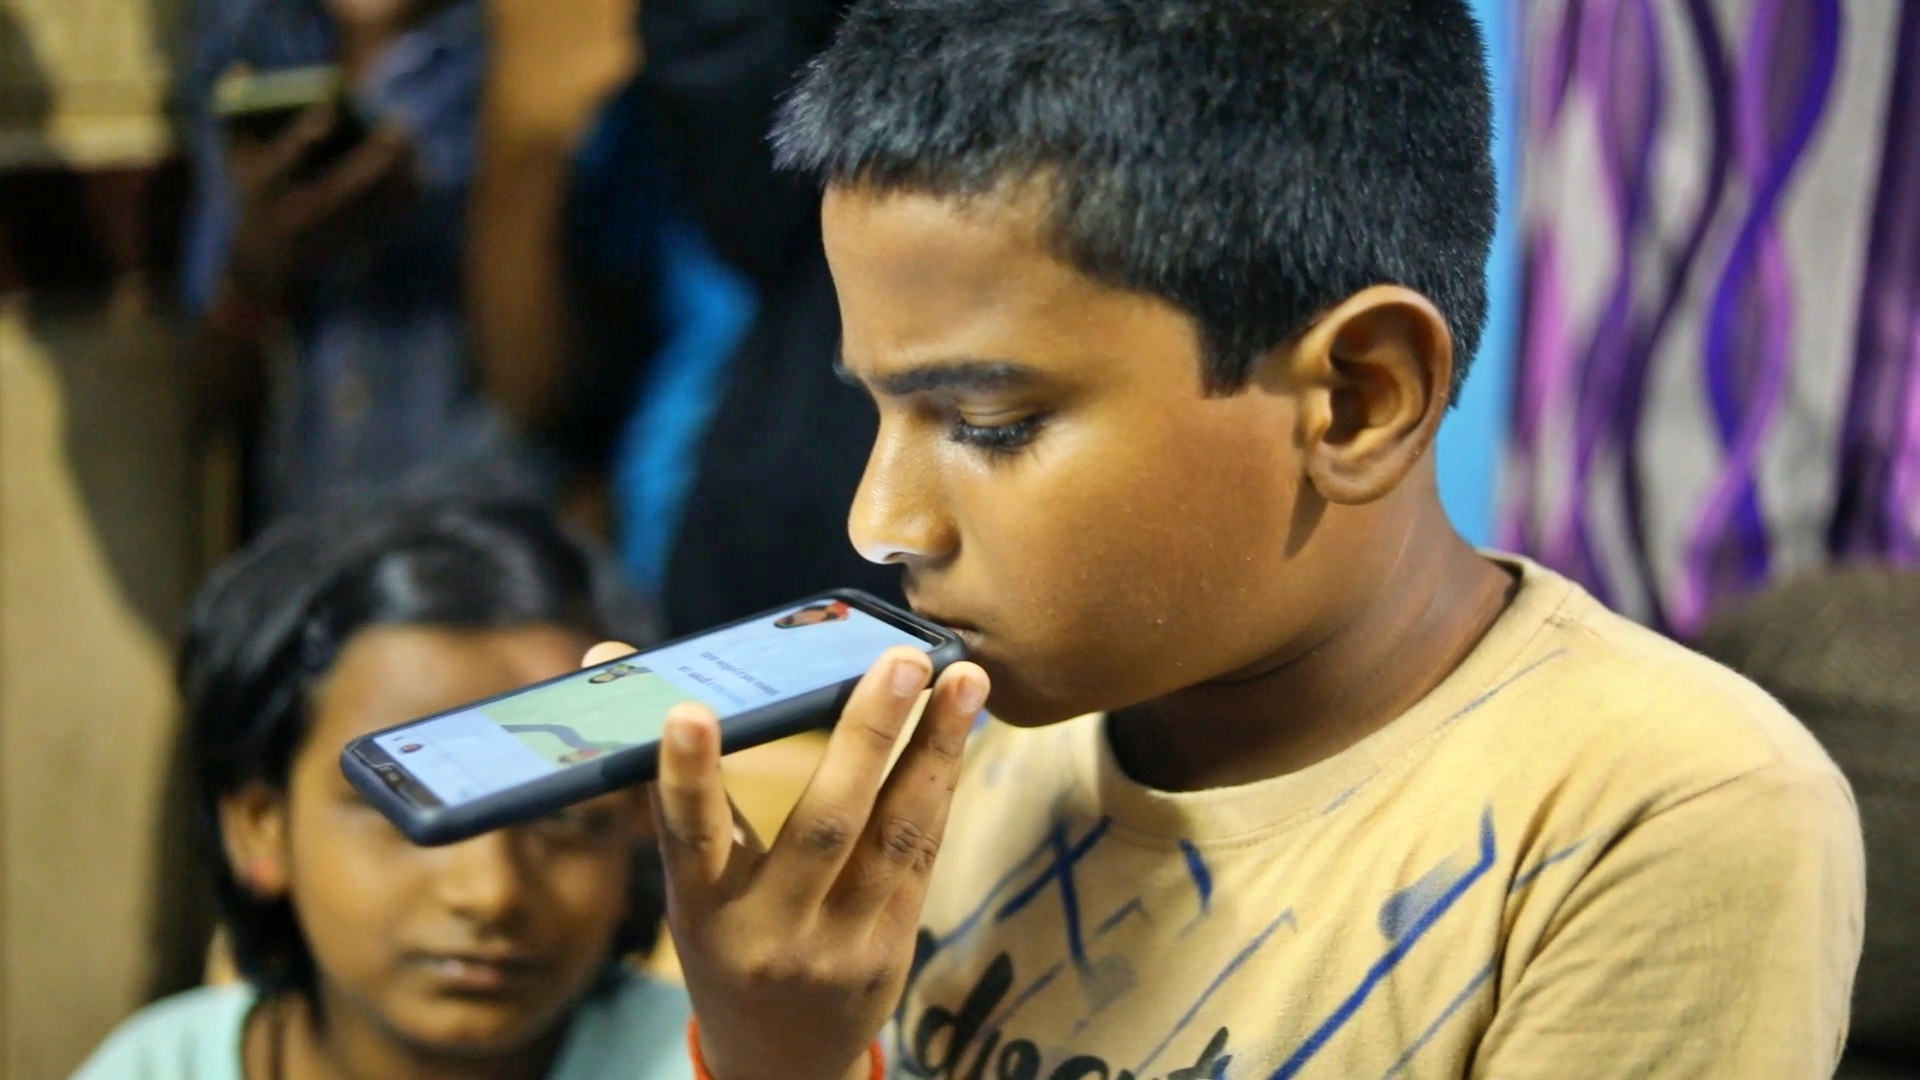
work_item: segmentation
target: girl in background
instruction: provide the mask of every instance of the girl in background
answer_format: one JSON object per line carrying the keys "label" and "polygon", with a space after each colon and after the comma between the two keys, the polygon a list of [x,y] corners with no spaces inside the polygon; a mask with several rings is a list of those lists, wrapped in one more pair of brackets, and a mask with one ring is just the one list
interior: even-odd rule
{"label": "girl in background", "polygon": [[590,644],[618,632],[593,562],[537,507],[516,502],[412,501],[294,520],[273,530],[217,574],[196,603],[180,660],[193,786],[212,861],[218,904],[243,984],[194,990],[151,1006],[124,1024],[77,1074],[82,1079],[300,1080],[368,1077],[580,1080],[681,1077],[689,1071],[682,1040],[688,1010],[681,991],[633,973],[621,960],[650,948],[662,915],[644,798],[637,790],[608,795],[542,820],[437,849],[412,846],[344,780],[336,760],[347,741],[372,731],[572,670]]}

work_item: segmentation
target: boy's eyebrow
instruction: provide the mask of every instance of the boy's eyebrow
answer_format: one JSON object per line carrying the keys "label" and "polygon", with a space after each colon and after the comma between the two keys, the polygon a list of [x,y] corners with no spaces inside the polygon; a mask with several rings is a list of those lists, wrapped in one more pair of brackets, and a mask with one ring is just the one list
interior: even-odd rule
{"label": "boy's eyebrow", "polygon": [[[1027,365],[1005,360],[959,358],[928,363],[875,377],[870,384],[876,393],[894,397],[943,390],[995,391],[1032,383],[1039,378],[1039,373]],[[850,385],[863,386],[867,381],[854,376],[846,366],[844,356],[836,352],[833,363],[836,376]]]}

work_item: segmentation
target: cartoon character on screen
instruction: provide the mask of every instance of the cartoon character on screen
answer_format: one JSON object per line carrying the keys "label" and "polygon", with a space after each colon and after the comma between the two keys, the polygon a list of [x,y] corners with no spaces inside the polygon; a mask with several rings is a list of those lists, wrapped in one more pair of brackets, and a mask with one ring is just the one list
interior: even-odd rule
{"label": "cartoon character on screen", "polygon": [[773,622],[776,628],[787,629],[848,620],[850,613],[850,608],[845,602],[833,601],[807,606],[784,616]]}
{"label": "cartoon character on screen", "polygon": [[632,664],[618,663],[592,676],[587,681],[592,684],[601,685],[611,683],[625,677],[649,673],[650,669]]}

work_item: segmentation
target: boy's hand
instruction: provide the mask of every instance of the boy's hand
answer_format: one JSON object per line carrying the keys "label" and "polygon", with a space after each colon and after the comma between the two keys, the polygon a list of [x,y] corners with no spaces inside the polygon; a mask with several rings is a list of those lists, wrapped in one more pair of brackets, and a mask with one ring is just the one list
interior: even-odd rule
{"label": "boy's hand", "polygon": [[968,732],[988,693],[988,676],[973,663],[956,664],[943,673],[907,746],[889,774],[887,762],[931,671],[925,655],[904,647],[886,653],[858,685],[830,738],[826,754],[769,851],[736,840],[734,816],[721,778],[718,725],[710,710],[681,705],[669,716],[654,793],[654,814],[668,877],[668,920],[698,1020],[701,1054],[715,1080],[840,1080],[864,1065],[864,1054],[897,1004],[909,972],[928,877],[944,830]]}

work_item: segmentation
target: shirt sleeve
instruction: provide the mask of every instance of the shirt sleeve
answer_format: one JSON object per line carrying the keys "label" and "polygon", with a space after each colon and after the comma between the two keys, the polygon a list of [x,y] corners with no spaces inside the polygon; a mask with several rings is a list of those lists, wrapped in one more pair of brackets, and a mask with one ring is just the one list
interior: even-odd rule
{"label": "shirt sleeve", "polygon": [[1470,1074],[1484,1080],[1737,1077],[1743,1080],[1810,1080],[1832,1076],[1845,1038],[1853,975],[1859,956],[1864,917],[1864,869],[1859,821],[1850,791],[1835,771],[1778,763],[1740,776],[1651,814],[1617,839],[1557,907],[1528,957],[1508,957],[1496,1012]]}

